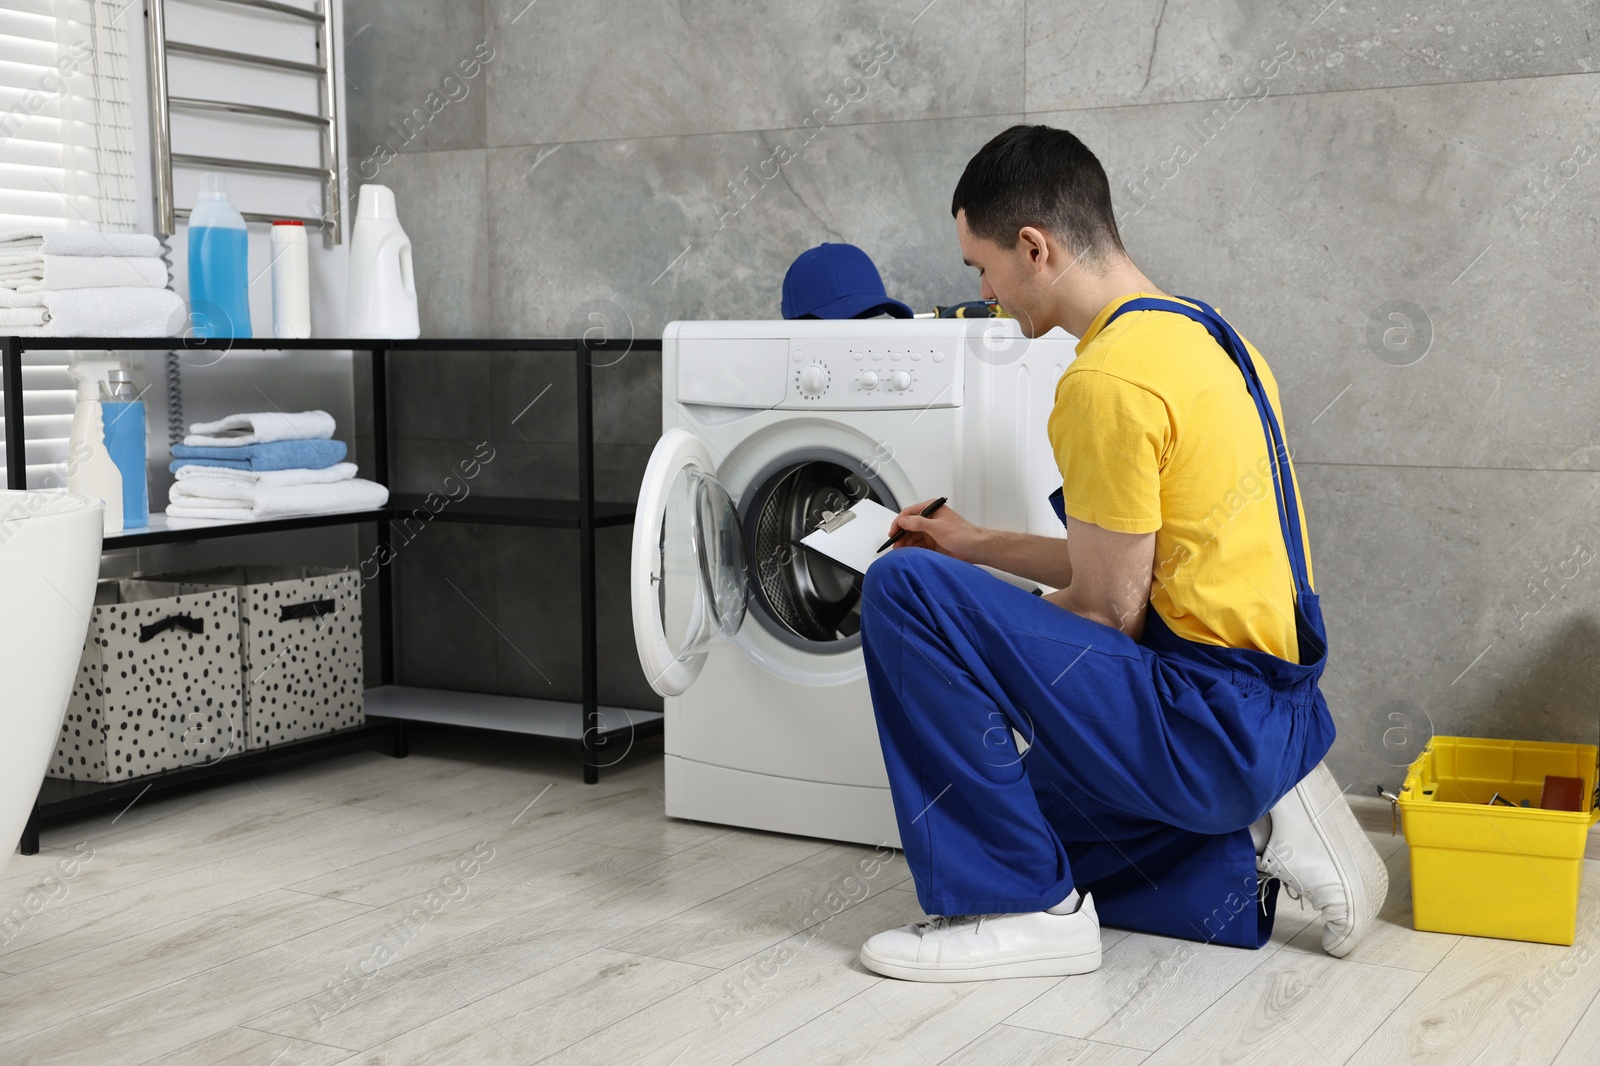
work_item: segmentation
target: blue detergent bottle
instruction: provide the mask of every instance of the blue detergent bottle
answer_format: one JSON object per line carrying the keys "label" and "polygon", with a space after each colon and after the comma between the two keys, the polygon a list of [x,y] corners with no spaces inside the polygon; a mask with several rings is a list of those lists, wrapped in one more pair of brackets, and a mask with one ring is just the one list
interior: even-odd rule
{"label": "blue detergent bottle", "polygon": [[146,420],[144,404],[135,395],[129,370],[111,370],[103,387],[101,407],[105,446],[121,477],[123,493],[123,524],[125,529],[143,528],[149,525]]}
{"label": "blue detergent bottle", "polygon": [[249,277],[247,263],[248,233],[243,218],[229,200],[223,176],[209,173],[202,175],[202,187],[188,222],[188,270],[192,335],[200,337],[252,338],[248,298]]}

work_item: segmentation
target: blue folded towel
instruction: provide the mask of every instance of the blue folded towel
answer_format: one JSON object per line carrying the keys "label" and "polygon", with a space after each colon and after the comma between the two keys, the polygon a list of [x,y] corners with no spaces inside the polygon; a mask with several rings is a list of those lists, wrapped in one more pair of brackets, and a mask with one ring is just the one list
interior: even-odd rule
{"label": "blue folded towel", "polygon": [[301,468],[321,469],[343,461],[347,452],[347,445],[340,440],[317,439],[294,439],[238,446],[202,446],[174,445],[171,450],[174,460],[169,466],[174,473],[183,465],[200,465],[242,470],[261,471]]}

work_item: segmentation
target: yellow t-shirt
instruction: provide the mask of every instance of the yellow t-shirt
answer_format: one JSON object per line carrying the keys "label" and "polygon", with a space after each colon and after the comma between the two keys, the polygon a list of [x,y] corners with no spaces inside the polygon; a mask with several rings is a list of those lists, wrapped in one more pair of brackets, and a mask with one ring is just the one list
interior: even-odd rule
{"label": "yellow t-shirt", "polygon": [[[1298,662],[1292,571],[1278,516],[1267,436],[1239,368],[1199,322],[1167,311],[1131,311],[1105,326],[1114,309],[1143,292],[1113,301],[1098,313],[1076,345],[1076,357],[1059,379],[1047,431],[1063,477],[1063,505],[1067,516],[1119,532],[1156,534],[1151,606],[1177,635],[1204,644],[1255,649]],[[1264,359],[1246,339],[1246,345],[1287,440],[1276,382]],[[1305,538],[1308,580],[1311,575],[1309,540]],[[1297,515],[1304,535],[1304,510]]]}

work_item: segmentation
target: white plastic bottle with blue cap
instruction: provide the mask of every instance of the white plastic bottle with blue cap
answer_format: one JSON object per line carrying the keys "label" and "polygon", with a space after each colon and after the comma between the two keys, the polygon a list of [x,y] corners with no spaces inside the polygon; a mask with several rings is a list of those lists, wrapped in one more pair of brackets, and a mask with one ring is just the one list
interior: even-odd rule
{"label": "white plastic bottle with blue cap", "polygon": [[249,308],[248,233],[244,219],[230,202],[223,176],[209,173],[203,175],[201,190],[188,220],[188,271],[192,331],[196,337],[252,338]]}
{"label": "white plastic bottle with blue cap", "polygon": [[386,185],[367,184],[360,187],[357,213],[353,229],[349,259],[348,314],[347,330],[352,337],[396,339],[420,336],[417,296],[413,271],[411,242],[400,223],[393,193]]}

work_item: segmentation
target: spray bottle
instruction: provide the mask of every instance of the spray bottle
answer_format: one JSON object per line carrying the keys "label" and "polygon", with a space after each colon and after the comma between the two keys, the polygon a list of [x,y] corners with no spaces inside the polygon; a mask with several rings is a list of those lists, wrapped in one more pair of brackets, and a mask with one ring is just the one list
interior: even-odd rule
{"label": "spray bottle", "polygon": [[148,527],[147,431],[145,406],[134,390],[130,371],[119,367],[109,372],[107,389],[101,399],[106,446],[118,468],[123,484],[123,516],[125,529]]}
{"label": "spray bottle", "polygon": [[106,446],[101,398],[112,371],[120,369],[119,361],[90,361],[75,362],[69,368],[77,382],[77,400],[71,425],[67,461],[67,491],[104,500],[104,536],[118,535],[123,532],[123,489],[121,475]]}

